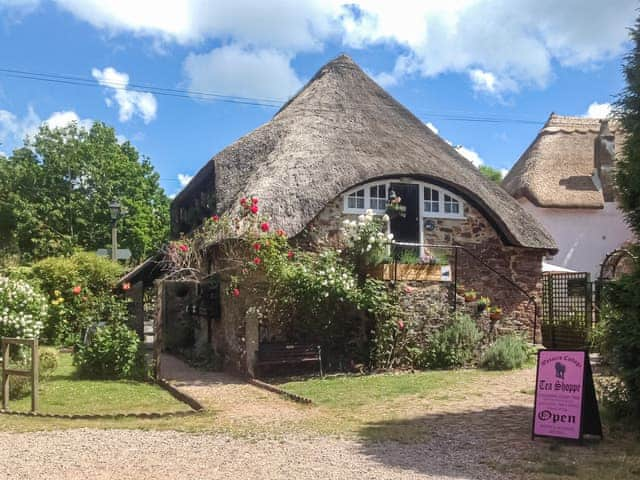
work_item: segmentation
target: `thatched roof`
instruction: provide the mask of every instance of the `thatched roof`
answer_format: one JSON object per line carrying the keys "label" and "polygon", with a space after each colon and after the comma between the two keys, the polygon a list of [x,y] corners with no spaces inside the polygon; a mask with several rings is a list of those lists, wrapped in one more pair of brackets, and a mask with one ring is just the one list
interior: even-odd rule
{"label": "thatched roof", "polygon": [[483,211],[509,244],[551,250],[557,248],[551,236],[499,186],[485,178],[473,165],[374,82],[347,56],[341,55],[321,68],[302,90],[281,108],[272,120],[235,142],[212,158],[213,174],[204,167],[173,203],[178,206],[196,193],[189,191],[203,181],[215,181],[218,213],[235,207],[240,197],[248,194],[257,195],[276,225],[283,228],[292,236],[300,232],[330,201],[349,188],[375,178],[409,176],[439,183],[462,195]]}
{"label": "thatched roof", "polygon": [[[593,182],[594,160],[594,142],[600,130],[600,119],[564,116],[552,113],[548,120],[535,139],[513,167],[502,182],[502,186],[516,198],[525,197],[537,206],[564,208],[604,208],[603,194]],[[611,121],[608,128],[615,136],[615,150],[620,151],[623,137],[618,126]]]}

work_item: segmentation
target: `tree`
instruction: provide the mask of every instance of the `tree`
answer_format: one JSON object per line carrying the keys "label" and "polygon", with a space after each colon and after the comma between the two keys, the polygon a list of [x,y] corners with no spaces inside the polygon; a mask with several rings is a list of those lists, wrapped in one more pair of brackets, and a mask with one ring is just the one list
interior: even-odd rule
{"label": "tree", "polygon": [[109,203],[116,197],[129,212],[119,223],[119,246],[131,249],[134,259],[140,259],[161,245],[167,237],[169,221],[168,207],[169,201],[159,184],[159,178],[148,158],[141,156],[129,142],[119,144],[113,129],[102,123],[95,123],[88,131],[74,123],[61,129],[51,129],[44,125],[34,137],[25,141],[25,146],[16,150],[8,159],[0,158],[0,241],[4,250],[19,253],[23,261],[30,261],[52,255],[67,254],[78,248],[93,250],[110,246],[111,226]]}
{"label": "tree", "polygon": [[634,47],[626,56],[623,70],[627,85],[618,98],[616,105],[616,115],[627,134],[623,147],[623,156],[617,160],[616,169],[616,179],[621,207],[625,213],[626,220],[637,236],[640,236],[640,17],[636,22],[636,27],[631,29],[631,37]]}
{"label": "tree", "polygon": [[501,182],[503,178],[502,172],[494,168],[487,165],[482,165],[478,168],[482,174],[489,179],[497,183]]}

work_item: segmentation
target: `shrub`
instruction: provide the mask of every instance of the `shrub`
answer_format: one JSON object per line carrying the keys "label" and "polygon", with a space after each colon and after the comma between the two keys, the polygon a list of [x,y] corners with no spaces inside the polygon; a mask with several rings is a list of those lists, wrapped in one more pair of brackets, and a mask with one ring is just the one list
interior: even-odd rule
{"label": "shrub", "polygon": [[473,358],[477,347],[482,337],[481,333],[473,319],[464,314],[453,315],[450,323],[438,330],[431,338],[427,347],[424,351],[419,362],[419,366],[423,366],[431,368],[458,368],[470,363]]}
{"label": "shrub", "polygon": [[93,337],[88,345],[77,345],[74,354],[74,362],[78,367],[79,374],[84,377],[95,378],[115,378],[120,379],[144,377],[145,372],[144,359],[140,340],[135,332],[122,324],[112,324],[97,328]]}
{"label": "shrub", "polygon": [[489,346],[482,356],[480,363],[481,366],[490,370],[510,370],[522,368],[530,358],[533,352],[528,343],[519,335],[512,334],[499,337],[494,343]]}
{"label": "shrub", "polygon": [[598,340],[601,355],[606,362],[620,378],[626,387],[628,394],[623,397],[628,399],[630,409],[640,421],[640,293],[640,272],[636,271],[631,275],[624,277],[617,281],[606,284],[602,294],[607,303],[603,316],[604,320]]}
{"label": "shrub", "polygon": [[94,322],[111,321],[113,316],[126,318],[126,311],[120,300],[114,298],[111,289],[122,271],[120,266],[109,260],[88,252],[81,252],[68,257],[50,257],[35,263],[32,268],[32,276],[38,279],[42,289],[49,297],[50,308],[43,335],[49,341],[56,344],[72,345],[80,341],[83,331]]}
{"label": "shrub", "polygon": [[31,338],[38,337],[43,326],[43,322],[46,318],[47,310],[46,298],[35,290],[30,284],[22,280],[14,280],[0,276],[0,336],[8,337]]}
{"label": "shrub", "polygon": [[[42,382],[48,379],[58,367],[58,352],[54,349],[45,347],[39,350],[39,380]],[[10,376],[9,380],[10,390],[10,399],[13,400],[25,397],[31,392],[31,379],[27,377]],[[16,361],[15,368],[26,370],[30,369],[30,357],[17,362]],[[0,393],[1,398],[2,392]]]}

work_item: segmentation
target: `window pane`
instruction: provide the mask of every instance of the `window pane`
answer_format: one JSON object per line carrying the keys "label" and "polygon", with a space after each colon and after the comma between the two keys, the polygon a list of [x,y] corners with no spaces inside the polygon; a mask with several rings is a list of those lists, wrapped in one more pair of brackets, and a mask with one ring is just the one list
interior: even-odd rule
{"label": "window pane", "polygon": [[356,208],[363,209],[365,205],[364,198],[357,198],[356,201]]}
{"label": "window pane", "polygon": [[348,197],[348,202],[347,204],[348,208],[356,208],[356,201],[355,197],[351,196]]}
{"label": "window pane", "polygon": [[[437,200],[432,202],[432,212],[439,212],[439,204]],[[437,193],[436,191],[436,195],[437,197]]]}
{"label": "window pane", "polygon": [[449,203],[445,203],[444,206],[444,212],[447,213],[451,213],[451,204]]}
{"label": "window pane", "polygon": [[439,199],[439,191],[437,190],[432,190],[432,195],[431,200],[432,200],[437,202]]}
{"label": "window pane", "polygon": [[452,202],[451,205],[451,213],[459,213],[459,206],[458,202],[454,200],[453,204]]}

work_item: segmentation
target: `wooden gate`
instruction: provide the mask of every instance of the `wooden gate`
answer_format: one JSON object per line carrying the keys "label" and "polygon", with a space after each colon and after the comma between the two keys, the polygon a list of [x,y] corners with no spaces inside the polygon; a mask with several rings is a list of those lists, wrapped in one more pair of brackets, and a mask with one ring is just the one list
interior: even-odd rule
{"label": "wooden gate", "polygon": [[543,345],[548,348],[563,349],[571,349],[586,348],[593,318],[592,299],[592,284],[590,280],[590,274],[585,272],[544,272],[543,277],[543,308],[542,329]]}

